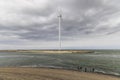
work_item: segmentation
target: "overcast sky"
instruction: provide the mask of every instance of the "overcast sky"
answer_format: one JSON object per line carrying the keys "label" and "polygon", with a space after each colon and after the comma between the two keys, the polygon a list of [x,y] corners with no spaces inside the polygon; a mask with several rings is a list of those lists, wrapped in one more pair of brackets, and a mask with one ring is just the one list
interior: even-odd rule
{"label": "overcast sky", "polygon": [[62,24],[61,23],[62,35],[62,48],[86,49],[120,49],[120,0],[0,0],[0,49],[51,49],[58,48],[58,16],[57,18],[58,13],[57,12],[58,8],[60,8],[63,15]]}

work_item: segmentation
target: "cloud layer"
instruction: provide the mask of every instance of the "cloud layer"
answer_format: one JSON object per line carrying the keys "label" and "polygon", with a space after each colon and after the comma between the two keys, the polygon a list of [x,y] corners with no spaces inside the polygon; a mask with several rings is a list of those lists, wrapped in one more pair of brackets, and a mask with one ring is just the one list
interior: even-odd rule
{"label": "cloud layer", "polygon": [[62,25],[62,39],[63,41],[73,39],[85,38],[85,39],[92,36],[92,37],[101,36],[106,36],[118,33],[120,29],[120,4],[119,6],[120,0],[73,0],[26,0],[0,0],[0,36],[4,38],[0,39],[1,43],[3,42],[6,43],[4,44],[13,42],[15,44],[20,41],[22,42],[26,40],[29,41],[54,41],[58,40],[58,26],[57,9],[60,7],[62,11],[61,13],[63,14]]}

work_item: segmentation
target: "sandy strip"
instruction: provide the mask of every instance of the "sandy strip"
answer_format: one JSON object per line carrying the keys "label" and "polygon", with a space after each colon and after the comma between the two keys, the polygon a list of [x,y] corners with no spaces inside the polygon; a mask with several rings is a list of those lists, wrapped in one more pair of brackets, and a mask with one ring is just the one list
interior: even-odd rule
{"label": "sandy strip", "polygon": [[40,68],[0,68],[0,80],[120,80],[120,78],[118,77],[110,76],[101,74],[93,73],[88,73],[75,71],[69,70],[56,69]]}
{"label": "sandy strip", "polygon": [[40,54],[43,53],[41,54],[45,53],[49,54],[47,53],[54,54],[60,54],[63,53],[61,54],[66,53],[77,53],[81,54],[86,53],[93,53],[95,51],[89,50],[59,50],[61,51],[57,50],[0,50],[0,52],[13,52],[26,53],[36,53]]}

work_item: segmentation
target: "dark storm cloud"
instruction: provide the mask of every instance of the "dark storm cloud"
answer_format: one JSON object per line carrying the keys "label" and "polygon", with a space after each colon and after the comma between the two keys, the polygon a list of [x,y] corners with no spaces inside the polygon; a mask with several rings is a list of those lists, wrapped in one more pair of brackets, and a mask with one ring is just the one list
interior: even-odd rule
{"label": "dark storm cloud", "polygon": [[[2,30],[17,31],[13,33],[9,32],[7,33],[10,34],[19,36],[20,39],[35,40],[57,40],[58,38],[58,27],[57,8],[60,7],[61,7],[63,15],[62,26],[62,38],[65,39],[72,38],[72,36],[77,37],[84,37],[92,35],[108,35],[113,34],[117,32],[119,32],[120,28],[118,27],[120,22],[119,23],[120,17],[120,9],[119,4],[116,4],[111,1],[113,0],[54,0],[50,2],[48,1],[50,0],[46,0],[47,3],[43,4],[45,5],[41,7],[42,3],[40,6],[35,3],[33,5],[33,1],[25,0],[26,2],[22,4],[26,5],[27,6],[20,7],[22,6],[19,6],[13,10],[7,9],[10,13],[7,13],[6,20],[0,20],[0,29]],[[117,18],[117,22],[115,24],[114,22]],[[117,3],[118,3],[118,0],[113,1]],[[27,5],[28,2],[31,5]],[[113,21],[113,24],[111,24],[111,21]],[[36,1],[40,2],[37,0],[34,1],[38,2]],[[17,5],[18,4],[14,5],[17,6]]]}

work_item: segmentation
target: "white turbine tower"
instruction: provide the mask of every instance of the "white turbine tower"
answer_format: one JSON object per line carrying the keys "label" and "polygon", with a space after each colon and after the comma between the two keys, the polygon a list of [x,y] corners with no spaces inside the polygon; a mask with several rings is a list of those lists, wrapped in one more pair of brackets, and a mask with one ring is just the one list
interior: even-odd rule
{"label": "white turbine tower", "polygon": [[58,12],[59,26],[59,29],[58,27],[59,31],[58,30],[59,37],[59,52],[61,49],[61,23],[62,15],[60,10]]}

